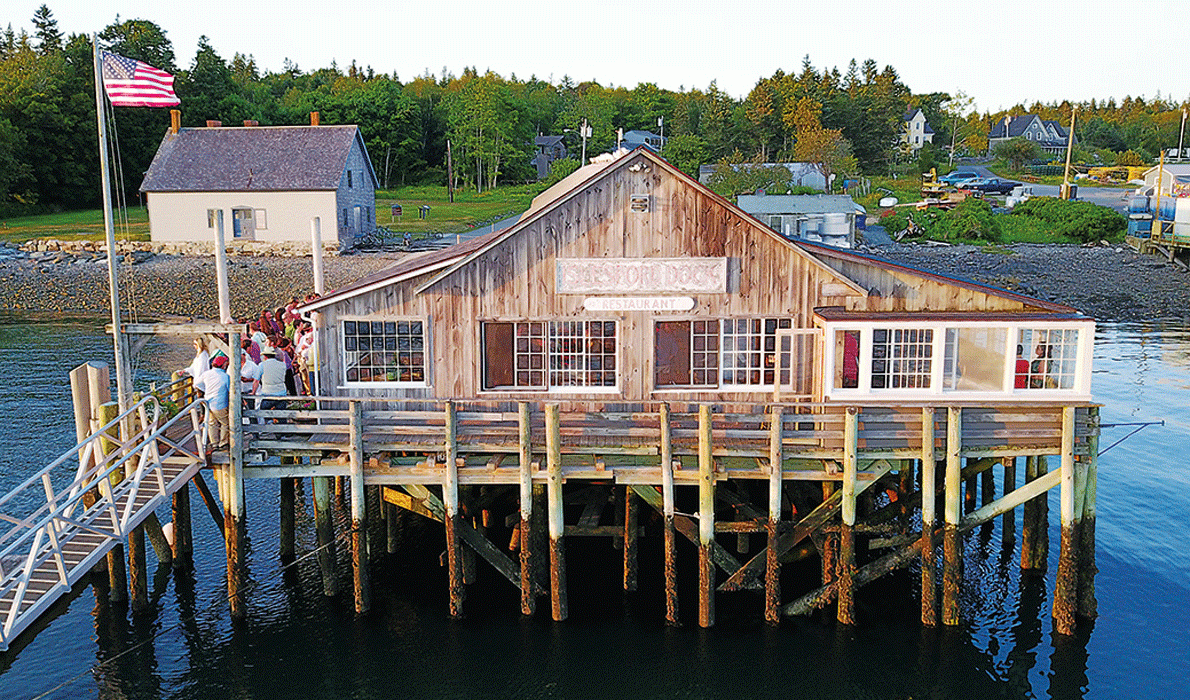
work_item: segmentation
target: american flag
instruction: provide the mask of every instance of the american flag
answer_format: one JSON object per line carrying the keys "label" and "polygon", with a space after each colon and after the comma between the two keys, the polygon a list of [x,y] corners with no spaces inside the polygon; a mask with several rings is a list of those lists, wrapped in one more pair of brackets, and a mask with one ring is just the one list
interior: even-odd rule
{"label": "american flag", "polygon": [[113,106],[134,106],[161,107],[179,105],[180,101],[173,90],[174,76],[139,61],[104,51],[102,55],[102,81],[109,100]]}

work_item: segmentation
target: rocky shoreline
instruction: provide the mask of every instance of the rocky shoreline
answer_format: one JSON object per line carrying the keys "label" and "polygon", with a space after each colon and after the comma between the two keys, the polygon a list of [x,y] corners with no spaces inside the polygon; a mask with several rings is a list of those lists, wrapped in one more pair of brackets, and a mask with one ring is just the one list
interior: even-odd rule
{"label": "rocky shoreline", "polygon": [[[1051,301],[1067,304],[1101,321],[1143,321],[1190,318],[1190,272],[1157,256],[1141,256],[1126,246],[1092,246],[1019,244],[998,248],[892,243],[884,246],[860,248],[863,252],[916,268],[977,281]],[[24,314],[60,313],[86,315],[108,313],[106,253],[101,250],[59,251],[21,250],[9,245],[0,247],[0,311]],[[217,314],[214,255],[179,255],[147,250],[123,251],[120,269],[124,310],[140,320],[170,316],[212,318]],[[232,311],[235,316],[250,316],[313,290],[311,258],[307,257],[232,255],[229,259]],[[325,258],[326,286],[332,290],[387,266],[404,257],[403,253],[358,253]]]}

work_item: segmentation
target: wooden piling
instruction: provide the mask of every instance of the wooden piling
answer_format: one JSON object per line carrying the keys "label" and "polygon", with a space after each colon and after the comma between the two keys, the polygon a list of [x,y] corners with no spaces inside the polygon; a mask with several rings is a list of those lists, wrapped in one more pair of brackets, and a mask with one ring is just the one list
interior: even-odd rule
{"label": "wooden piling", "polygon": [[961,566],[959,540],[957,528],[960,514],[961,422],[961,408],[949,407],[947,419],[946,462],[945,482],[943,587],[942,620],[943,625],[951,626],[959,624],[959,594],[961,586]]}
{"label": "wooden piling", "polygon": [[[815,541],[820,543],[821,565],[821,578],[823,586],[833,584],[837,577],[839,550],[839,534],[836,528],[823,529],[820,539]],[[823,504],[832,499],[837,485],[831,481],[824,481],[822,485],[823,497]]]}
{"label": "wooden piling", "polygon": [[148,594],[148,579],[145,534],[143,525],[130,529],[128,540],[129,544],[128,554],[129,560],[129,584],[130,606],[133,614],[144,614],[151,609]]}
{"label": "wooden piling", "polygon": [[855,558],[853,529],[856,522],[856,485],[858,466],[858,409],[854,407],[847,407],[845,416],[843,444],[844,449],[841,512],[842,523],[839,532],[839,554],[837,568],[838,594],[837,603],[837,621],[842,624],[855,625],[854,592]]}
{"label": "wooden piling", "polygon": [[293,562],[295,558],[296,490],[296,478],[288,477],[281,477],[280,482],[279,511],[280,520],[279,531],[279,556],[282,562],[286,564]]}
{"label": "wooden piling", "polygon": [[[968,513],[973,512],[977,506],[978,475],[972,475],[966,478],[963,493],[963,513]],[[975,459],[968,459],[968,465],[974,464]]]}
{"label": "wooden piling", "polygon": [[1095,555],[1096,537],[1095,533],[1096,513],[1097,471],[1099,413],[1099,407],[1090,407],[1089,418],[1093,428],[1090,435],[1086,440],[1087,452],[1086,480],[1080,528],[1078,574],[1078,615],[1088,619],[1095,619],[1097,615],[1097,600],[1095,590],[1095,578],[1097,571]]}
{"label": "wooden piling", "polygon": [[623,576],[624,574],[623,584],[625,592],[632,592],[637,590],[638,582],[638,511],[639,499],[633,494],[631,486],[624,486],[624,493]]}
{"label": "wooden piling", "polygon": [[534,590],[535,584],[532,529],[533,511],[532,454],[530,408],[528,402],[518,402],[519,477],[519,498],[520,516],[519,541],[521,608],[522,614],[528,616],[533,615],[536,609]]}
{"label": "wooden piling", "polygon": [[562,491],[561,441],[559,408],[557,404],[548,404],[545,408],[547,439],[547,484],[550,572],[551,607],[552,617],[555,621],[564,621],[568,615],[568,611],[564,544],[563,540],[564,522]]}
{"label": "wooden piling", "polygon": [[171,508],[174,538],[173,547],[173,568],[180,570],[190,570],[193,566],[193,542],[190,503],[189,482],[186,482],[173,494]]}
{"label": "wooden piling", "polygon": [[[107,554],[107,566],[109,582],[109,597],[112,602],[123,602],[128,594],[129,587],[125,550],[123,543],[117,543]],[[120,412],[116,403],[107,402],[97,406],[93,405],[96,426],[101,427],[116,419]],[[114,452],[116,445],[113,441],[100,440],[100,448],[104,455]],[[123,469],[115,469],[110,476],[110,481],[113,486],[123,480]],[[89,376],[93,388],[99,379]],[[102,377],[107,377],[106,367],[103,367]]]}
{"label": "wooden piling", "polygon": [[[1002,492],[1005,497],[1016,489],[1016,457],[1004,457],[1002,461],[1003,469],[1003,482]],[[1002,517],[1002,544],[1010,548],[1015,541],[1015,510],[1009,510]]]}
{"label": "wooden piling", "polygon": [[338,584],[335,570],[336,550],[334,527],[331,511],[332,476],[311,477],[316,530],[316,544],[318,548],[318,560],[322,577],[324,595],[330,597],[338,594]]}
{"label": "wooden piling", "polygon": [[671,422],[669,403],[662,403],[659,408],[660,438],[660,458],[663,506],[664,565],[666,620],[668,625],[675,626],[679,624],[676,572],[676,559],[675,504]]}
{"label": "wooden piling", "polygon": [[385,551],[389,554],[395,554],[398,550],[400,532],[398,516],[398,507],[392,503],[382,502],[381,506],[385,514],[385,525],[386,547]]}
{"label": "wooden piling", "polygon": [[765,578],[765,619],[768,624],[777,625],[780,621],[780,570],[778,552],[778,539],[780,535],[780,520],[782,508],[783,448],[783,423],[782,406],[776,405],[770,408],[770,443],[768,495],[769,503],[769,516],[767,526],[766,573]]}
{"label": "wooden piling", "polygon": [[921,425],[922,433],[921,472],[922,517],[921,586],[921,621],[924,626],[934,628],[937,624],[937,602],[935,577],[936,567],[935,548],[933,538],[936,516],[936,496],[935,413],[933,407],[924,407],[922,411]]}
{"label": "wooden piling", "polygon": [[[369,611],[371,603],[371,592],[368,566],[366,518],[367,510],[364,475],[363,428],[362,403],[358,401],[350,401],[349,424],[350,435],[349,442],[351,475],[350,480],[352,528],[351,532],[352,544],[353,590],[356,614],[363,614]],[[448,442],[453,441],[453,429],[448,427]]]}
{"label": "wooden piling", "polygon": [[714,625],[714,566],[711,560],[711,548],[714,541],[714,464],[712,448],[712,425],[710,405],[702,404],[699,408],[699,449],[698,454],[699,478],[699,625],[705,629]]}
{"label": "wooden piling", "polygon": [[981,485],[980,504],[982,506],[986,505],[995,500],[994,470],[989,468],[980,474]]}
{"label": "wooden piling", "polygon": [[[228,592],[231,618],[244,619],[247,609],[242,587],[246,580],[246,554],[245,550],[246,528],[245,514],[246,508],[244,492],[242,403],[240,397],[241,353],[236,350],[240,347],[240,333],[230,332],[228,336],[228,345],[233,351],[230,355],[231,394],[229,404],[229,444],[228,451],[229,463],[224,471],[227,481],[227,499],[225,503],[225,535],[226,539]],[[230,318],[230,313],[224,308],[224,316]]]}
{"label": "wooden piling", "polygon": [[465,595],[460,534],[459,492],[456,433],[457,419],[454,401],[447,401],[445,409],[445,463],[443,467],[443,501],[445,509],[444,521],[447,547],[448,580],[449,592],[449,614],[452,619],[460,619],[463,615],[463,604]]}
{"label": "wooden piling", "polygon": [[[1043,492],[1025,504],[1023,509],[1024,519],[1022,531],[1021,554],[1021,568],[1025,570],[1044,570],[1047,565],[1049,543],[1048,524],[1048,492]],[[1048,465],[1046,455],[1028,457],[1026,461],[1026,483],[1033,481],[1048,473]]]}
{"label": "wooden piling", "polygon": [[1077,601],[1078,567],[1079,548],[1078,543],[1078,527],[1081,514],[1076,511],[1076,483],[1074,451],[1075,409],[1072,405],[1062,408],[1062,429],[1060,463],[1061,474],[1060,499],[1061,534],[1059,564],[1055,580],[1052,612],[1055,632],[1065,635],[1072,635],[1075,630],[1075,617]]}

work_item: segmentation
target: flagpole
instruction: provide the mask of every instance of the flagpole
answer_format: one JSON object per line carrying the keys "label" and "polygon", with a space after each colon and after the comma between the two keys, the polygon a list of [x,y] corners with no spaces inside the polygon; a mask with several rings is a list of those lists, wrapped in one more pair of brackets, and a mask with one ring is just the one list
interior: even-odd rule
{"label": "flagpole", "polygon": [[104,98],[100,50],[97,34],[92,34],[96,107],[105,232],[108,257],[109,285],[117,390],[117,401],[121,415],[129,408],[131,382],[121,325],[121,319],[113,216],[111,196],[111,181],[108,162],[107,130],[104,115]]}

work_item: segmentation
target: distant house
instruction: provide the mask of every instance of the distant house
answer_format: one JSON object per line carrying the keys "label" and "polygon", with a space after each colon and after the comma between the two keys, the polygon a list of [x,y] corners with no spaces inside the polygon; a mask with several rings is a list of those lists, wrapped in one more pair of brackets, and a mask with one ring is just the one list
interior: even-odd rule
{"label": "distant house", "polygon": [[564,143],[564,135],[538,135],[534,140],[535,151],[531,161],[536,170],[537,180],[543,179],[548,176],[553,162],[562,159],[569,157],[569,152]]}
{"label": "distant house", "polygon": [[741,195],[736,199],[738,207],[789,240],[803,240],[851,249],[854,245],[857,226],[862,229],[866,210],[847,195]]}
{"label": "distant house", "polygon": [[341,249],[353,246],[357,237],[375,229],[375,192],[378,182],[357,125],[319,126],[314,116],[312,126],[258,127],[253,121],[242,127],[224,127],[218,122],[208,122],[207,128],[180,128],[180,113],[176,114],[139,188],[146,195],[152,241],[212,241],[217,212],[223,212],[226,240],[252,240],[269,242],[310,241],[311,219],[320,216],[323,241],[338,241]]}
{"label": "distant house", "polygon": [[1057,155],[1063,154],[1066,150],[1069,132],[1056,121],[1040,119],[1035,113],[1013,117],[1006,117],[992,126],[988,138],[990,152],[1000,143],[1015,138],[1022,137],[1037,144],[1046,153]]}
{"label": "distant house", "polygon": [[[826,179],[814,164],[801,162],[786,162],[784,163],[768,163],[758,164],[762,167],[782,166],[789,170],[791,174],[789,189],[800,186],[808,187],[818,190],[826,190]],[[699,170],[699,182],[707,185],[716,165],[702,165]],[[733,168],[737,170],[747,167],[751,167],[752,164],[732,164]]]}
{"label": "distant house", "polygon": [[908,111],[903,117],[904,130],[901,136],[901,142],[907,144],[910,149],[915,152],[921,148],[925,143],[933,143],[934,130],[928,123],[924,114],[920,108]]}
{"label": "distant house", "polygon": [[[1190,164],[1166,164],[1161,168],[1160,183],[1161,195],[1166,196],[1190,197]],[[1159,166],[1155,166],[1144,172],[1145,191],[1155,194],[1158,182]]]}
{"label": "distant house", "polygon": [[646,130],[632,130],[624,133],[621,143],[621,146],[628,151],[633,150],[638,147],[643,146],[650,149],[655,153],[660,153],[664,146],[665,138]]}

